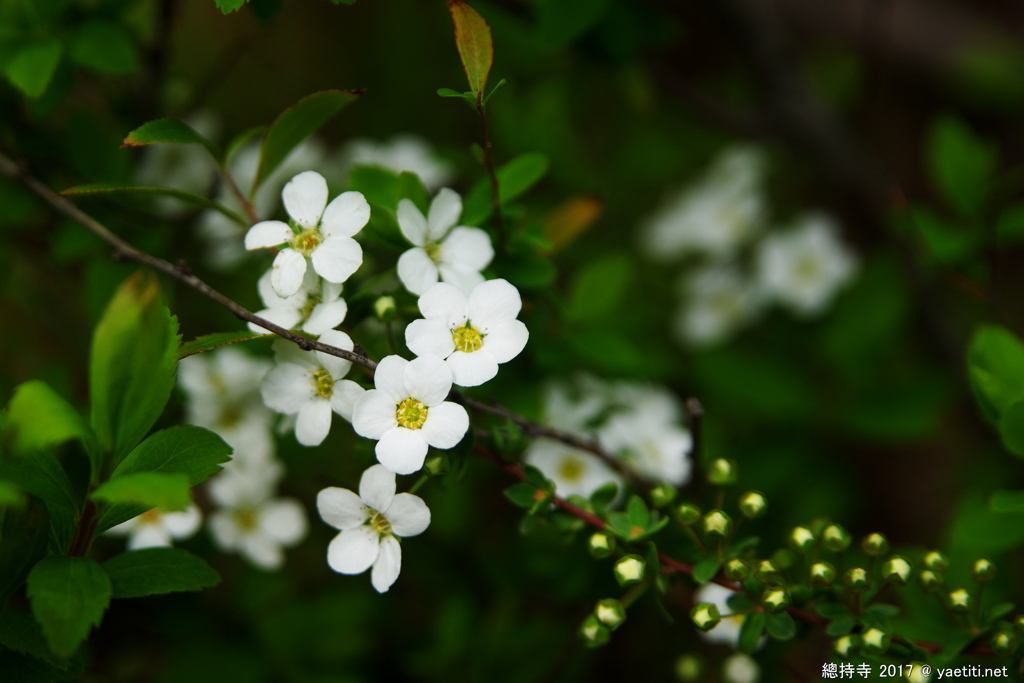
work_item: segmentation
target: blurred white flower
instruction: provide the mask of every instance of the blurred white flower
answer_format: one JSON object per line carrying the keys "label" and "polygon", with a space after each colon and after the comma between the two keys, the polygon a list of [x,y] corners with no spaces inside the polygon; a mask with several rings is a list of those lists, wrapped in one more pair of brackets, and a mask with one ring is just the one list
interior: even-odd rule
{"label": "blurred white flower", "polygon": [[723,680],[727,683],[756,683],[760,678],[760,668],[755,659],[745,654],[737,652],[731,655],[723,662],[722,673]]}
{"label": "blurred white flower", "polygon": [[426,530],[431,520],[430,511],[422,499],[409,493],[396,494],[395,475],[381,465],[374,465],[365,471],[361,477],[358,495],[347,489],[332,487],[320,491],[317,498],[317,507],[323,520],[341,531],[328,546],[328,563],[334,571],[350,575],[362,573],[372,566],[371,580],[374,587],[380,593],[386,592],[398,577],[401,567],[401,547],[397,537],[413,537]]}
{"label": "blurred white flower", "polygon": [[480,283],[474,288],[468,297],[457,288],[446,283],[436,283],[419,298],[419,308],[424,318],[413,321],[406,328],[406,343],[410,350],[418,356],[432,355],[444,359],[451,370],[454,384],[466,387],[478,386],[496,376],[499,364],[509,362],[522,351],[529,337],[525,324],[516,319],[522,307],[520,295],[516,288],[505,280],[498,279]]}
{"label": "blurred white flower", "polygon": [[426,218],[410,199],[402,199],[398,204],[397,219],[402,233],[414,247],[403,253],[397,263],[398,276],[405,287],[414,294],[421,295],[440,279],[457,287],[468,295],[473,288],[485,280],[481,272],[495,256],[490,238],[482,229],[456,225],[462,212],[461,196],[447,188],[442,188],[432,201]]}
{"label": "blurred white flower", "polygon": [[727,340],[732,334],[753,321],[763,308],[763,297],[753,285],[733,266],[712,266],[687,276],[681,281],[684,300],[675,317],[675,330],[678,337],[684,342],[694,346],[712,345]]}
{"label": "blurred white flower", "polygon": [[767,295],[773,297],[799,315],[810,316],[821,312],[842,287],[850,281],[855,273],[857,265],[855,255],[840,241],[838,225],[832,218],[820,213],[808,213],[796,220],[794,226],[786,232],[767,236],[760,245],[757,256],[759,285]]}
{"label": "blurred white flower", "polygon": [[112,535],[127,536],[127,549],[132,550],[150,547],[167,547],[173,545],[173,540],[184,540],[194,535],[201,525],[202,516],[198,507],[193,504],[181,511],[165,511],[155,508],[111,528],[106,532]]}
{"label": "blurred white flower", "polygon": [[[146,146],[136,172],[137,185],[152,187],[168,187],[206,196],[215,182],[217,170],[214,159],[203,145],[196,144],[165,143]],[[202,111],[182,120],[206,139],[215,139],[219,128],[217,120],[211,112]],[[164,217],[175,218],[195,210],[195,205],[170,196],[157,196],[156,201],[157,208]]]}
{"label": "blurred white flower", "polygon": [[[287,329],[298,328],[310,334],[319,335],[340,325],[344,320],[348,310],[346,301],[341,297],[343,285],[329,282],[318,276],[313,269],[306,269],[301,288],[292,296],[283,298],[278,296],[271,283],[273,271],[269,271],[262,276],[258,282],[258,290],[262,301],[267,308],[255,314]],[[260,333],[269,333],[254,323],[248,323],[249,330]]]}
{"label": "blurred white flower", "polygon": [[348,166],[376,165],[398,172],[409,171],[418,175],[429,191],[433,192],[451,180],[453,174],[451,165],[438,157],[423,139],[409,134],[400,134],[381,142],[361,138],[350,141],[342,152],[342,157]]}
{"label": "blurred white flower", "polygon": [[738,648],[741,627],[745,618],[744,616],[724,616],[733,614],[727,603],[728,598],[732,596],[735,592],[714,583],[707,583],[695,592],[693,597],[694,603],[710,603],[715,605],[722,616],[720,623],[708,631],[698,631],[699,635],[707,641],[717,644],[726,644],[734,648]]}

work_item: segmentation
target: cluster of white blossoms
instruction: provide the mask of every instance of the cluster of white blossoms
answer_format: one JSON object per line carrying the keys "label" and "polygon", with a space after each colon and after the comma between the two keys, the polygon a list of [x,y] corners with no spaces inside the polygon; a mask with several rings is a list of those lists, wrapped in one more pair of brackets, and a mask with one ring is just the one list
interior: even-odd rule
{"label": "cluster of white blossoms", "polygon": [[840,239],[838,226],[832,218],[820,213],[809,213],[796,217],[789,226],[769,232],[769,210],[763,187],[765,161],[761,152],[748,146],[728,148],[714,161],[705,176],[676,195],[640,227],[641,249],[653,260],[670,261],[691,255],[698,258],[696,265],[679,279],[681,304],[672,321],[676,336],[690,346],[705,346],[719,343],[755,321],[770,305],[779,304],[799,317],[818,315],[857,272],[857,259]]}
{"label": "cluster of white blossoms", "polygon": [[[693,445],[690,433],[681,423],[682,407],[677,399],[665,388],[630,382],[606,382],[590,377],[579,377],[572,386],[564,384],[550,384],[545,391],[545,422],[553,427],[595,440],[604,451],[620,459],[637,472],[654,481],[680,486],[690,480],[692,463],[689,455]],[[587,498],[602,486],[610,482],[622,486],[621,476],[593,453],[551,439],[537,438],[524,453],[524,461],[536,467],[556,484],[556,494],[564,497],[575,495]]]}

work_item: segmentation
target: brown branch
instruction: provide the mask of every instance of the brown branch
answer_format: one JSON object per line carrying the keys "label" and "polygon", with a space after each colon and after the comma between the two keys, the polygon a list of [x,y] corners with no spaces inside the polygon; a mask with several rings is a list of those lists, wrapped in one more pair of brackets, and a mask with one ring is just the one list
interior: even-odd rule
{"label": "brown branch", "polygon": [[495,172],[491,155],[492,145],[489,135],[483,101],[483,91],[477,93],[476,109],[479,115],[483,139],[483,162],[490,180],[492,189],[491,205],[498,237],[498,252],[504,251],[506,240],[506,233],[501,209],[499,181]]}

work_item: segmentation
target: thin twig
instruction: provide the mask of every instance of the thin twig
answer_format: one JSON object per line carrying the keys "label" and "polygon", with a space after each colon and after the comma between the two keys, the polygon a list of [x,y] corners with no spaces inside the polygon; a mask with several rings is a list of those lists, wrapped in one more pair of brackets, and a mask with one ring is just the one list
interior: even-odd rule
{"label": "thin twig", "polygon": [[499,181],[495,172],[491,156],[492,144],[489,135],[483,101],[483,91],[477,95],[476,109],[479,115],[483,139],[483,162],[491,182],[492,192],[491,202],[498,239],[498,248],[499,252],[504,250],[506,242],[506,233],[501,209]]}

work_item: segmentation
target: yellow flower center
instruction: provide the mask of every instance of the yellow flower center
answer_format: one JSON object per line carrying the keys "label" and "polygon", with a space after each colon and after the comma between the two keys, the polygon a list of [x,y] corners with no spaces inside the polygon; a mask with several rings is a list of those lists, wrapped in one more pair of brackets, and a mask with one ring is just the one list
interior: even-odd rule
{"label": "yellow flower center", "polygon": [[381,512],[374,511],[368,522],[369,526],[377,533],[382,536],[391,534],[391,525],[389,521]]}
{"label": "yellow flower center", "polygon": [[813,258],[804,258],[799,261],[796,267],[796,272],[797,278],[804,282],[813,282],[819,279],[820,269],[819,265]]}
{"label": "yellow flower center", "polygon": [[398,404],[396,412],[396,420],[400,426],[409,429],[421,429],[426,421],[428,413],[427,407],[421,402],[414,398],[410,397]]}
{"label": "yellow flower center", "polygon": [[559,465],[558,470],[560,478],[567,482],[572,482],[577,481],[582,477],[584,470],[584,464],[579,458],[569,455],[562,459]]}
{"label": "yellow flower center", "polygon": [[318,293],[316,294],[310,293],[307,297],[306,301],[300,309],[300,314],[303,320],[308,319],[314,308],[322,302],[322,296]]}
{"label": "yellow flower center", "polygon": [[315,388],[315,393],[319,396],[325,398],[330,398],[333,392],[333,385],[334,381],[329,372],[322,369],[312,373],[313,381],[313,385]]}
{"label": "yellow flower center", "polygon": [[254,507],[248,506],[237,508],[234,512],[235,522],[241,531],[250,532],[256,529],[258,518],[258,510]]}
{"label": "yellow flower center", "polygon": [[311,228],[304,230],[293,238],[291,245],[294,250],[308,257],[322,241],[322,236],[318,228]]}
{"label": "yellow flower center", "polygon": [[479,350],[482,346],[484,336],[468,321],[463,327],[457,328],[452,330],[452,338],[455,346],[455,350],[469,353]]}
{"label": "yellow flower center", "polygon": [[441,245],[433,242],[428,242],[423,246],[426,253],[433,263],[438,263],[441,258]]}
{"label": "yellow flower center", "polygon": [[161,512],[154,508],[143,513],[139,517],[139,522],[143,524],[154,524],[158,523],[162,515]]}

